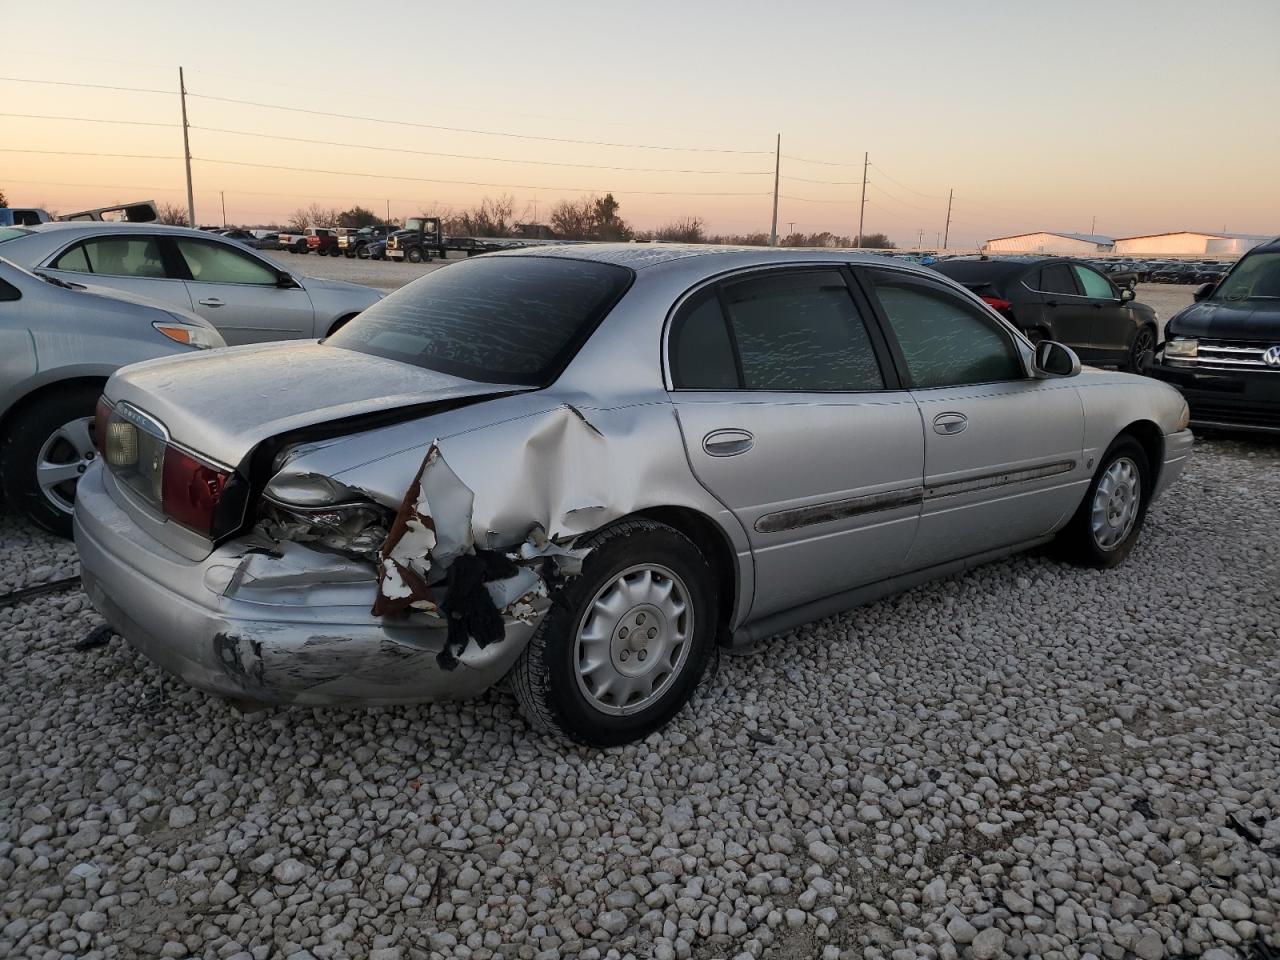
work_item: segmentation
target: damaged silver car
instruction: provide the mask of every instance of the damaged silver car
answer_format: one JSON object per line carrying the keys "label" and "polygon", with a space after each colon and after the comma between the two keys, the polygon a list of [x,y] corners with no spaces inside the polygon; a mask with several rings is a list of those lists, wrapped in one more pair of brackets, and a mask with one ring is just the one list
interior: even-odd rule
{"label": "damaged silver car", "polygon": [[745,645],[912,585],[1051,540],[1077,562],[1111,567],[1130,553],[1151,503],[1180,472],[1192,448],[1185,403],[1171,387],[1127,374],[1082,370],[1072,351],[1051,341],[1033,346],[972,294],[932,271],[875,257],[831,252],[597,245],[488,255],[429,274],[384,299],[325,341],[247,347],[132,366],[111,377],[97,411],[100,459],[80,481],[75,531],[87,593],[114,628],[157,663],[202,689],[240,700],[290,704],[387,703],[471,697],[507,677],[531,723],[600,746],[644,737],[687,703],[717,645]]}

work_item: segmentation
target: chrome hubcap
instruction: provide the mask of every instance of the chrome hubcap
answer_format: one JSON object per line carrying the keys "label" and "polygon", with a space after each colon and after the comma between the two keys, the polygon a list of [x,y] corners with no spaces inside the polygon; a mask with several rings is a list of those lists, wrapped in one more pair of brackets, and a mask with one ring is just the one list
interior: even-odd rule
{"label": "chrome hubcap", "polygon": [[1096,490],[1091,509],[1091,526],[1094,539],[1098,547],[1104,551],[1114,550],[1127,538],[1137,520],[1141,498],[1140,476],[1136,464],[1127,457],[1121,457],[1112,463],[1103,474]]}
{"label": "chrome hubcap", "polygon": [[576,672],[579,689],[595,709],[614,715],[630,714],[645,708],[661,697],[678,677],[688,657],[693,631],[693,613],[685,584],[673,571],[656,563],[629,567],[598,591],[579,624],[576,642]]}
{"label": "chrome hubcap", "polygon": [[41,447],[36,460],[36,481],[43,495],[56,509],[68,514],[73,511],[76,486],[79,478],[97,455],[93,443],[92,430],[94,421],[91,416],[66,423],[52,434]]}

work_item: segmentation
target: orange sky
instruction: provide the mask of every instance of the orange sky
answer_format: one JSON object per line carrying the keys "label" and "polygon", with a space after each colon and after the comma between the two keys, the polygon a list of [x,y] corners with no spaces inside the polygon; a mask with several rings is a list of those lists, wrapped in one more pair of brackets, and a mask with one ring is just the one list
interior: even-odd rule
{"label": "orange sky", "polygon": [[[234,1],[202,8],[198,20],[185,4],[119,3],[5,4],[8,43],[0,81],[0,184],[13,204],[43,204],[62,210],[141,198],[185,203],[176,64],[186,67],[198,221],[220,223],[223,190],[229,222],[275,221],[305,203],[367,206],[400,217],[427,207],[463,207],[486,195],[513,194],[520,212],[542,217],[557,198],[613,190],[627,219],[642,229],[693,213],[717,233],[769,230],[774,134],[783,134],[779,230],[856,232],[863,150],[871,154],[865,230],[885,232],[900,245],[935,244],[954,187],[953,247],[1028,229],[1091,230],[1115,236],[1185,228],[1280,232],[1280,189],[1274,181],[1280,138],[1270,100],[1280,76],[1280,3],[1235,1],[1208,14],[1203,3],[1047,4],[652,2],[641,5],[576,2],[363,6],[349,3],[253,4]],[[377,123],[224,102],[209,96],[402,122]],[[25,78],[161,90],[151,93],[14,82]],[[133,125],[13,115],[140,121]],[[67,156],[51,151],[127,154],[131,157]]]}

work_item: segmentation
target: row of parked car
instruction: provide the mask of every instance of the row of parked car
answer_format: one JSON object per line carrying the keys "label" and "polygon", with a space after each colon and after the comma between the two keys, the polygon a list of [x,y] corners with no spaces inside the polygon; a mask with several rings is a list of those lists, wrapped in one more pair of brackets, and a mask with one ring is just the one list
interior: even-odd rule
{"label": "row of parked car", "polygon": [[[111,626],[163,668],[212,693],[252,702],[376,704],[473,696],[505,678],[532,724],[598,746],[638,740],[664,724],[689,700],[717,646],[745,645],[938,576],[1053,540],[1075,563],[1113,567],[1131,552],[1152,503],[1185,466],[1205,394],[1266,407],[1280,425],[1280,241],[1254,250],[1171,322],[1153,363],[1154,315],[1091,265],[1059,258],[951,259],[928,267],[853,252],[592,245],[488,256],[432,272],[392,294],[294,275],[230,238],[147,224],[48,224],[0,230],[0,318],[20,356],[0,369],[0,480],[7,500],[50,530],[74,529],[86,594]],[[1151,371],[1183,390],[1122,372],[1081,369],[1081,357]]]}
{"label": "row of parked car", "polygon": [[403,225],[391,224],[372,225],[359,228],[309,226],[297,232],[279,232],[264,230],[212,228],[208,230],[254,249],[326,256],[381,260],[406,260],[413,263],[427,262],[433,258],[445,259],[450,251],[471,256],[496,250],[517,248],[524,245],[518,240],[486,240],[442,235],[439,219],[430,217],[409,217]]}

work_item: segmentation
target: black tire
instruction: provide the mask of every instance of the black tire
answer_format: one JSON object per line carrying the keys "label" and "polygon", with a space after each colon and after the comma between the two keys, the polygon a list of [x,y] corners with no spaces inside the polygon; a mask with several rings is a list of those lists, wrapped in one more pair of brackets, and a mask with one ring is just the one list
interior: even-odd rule
{"label": "black tire", "polygon": [[[16,411],[4,437],[0,439],[0,488],[8,505],[42,528],[62,537],[71,537],[72,514],[54,503],[42,490],[36,478],[36,465],[43,446],[65,425],[93,415],[102,386],[78,385],[67,389],[56,389],[42,393]],[[57,462],[71,464],[79,461],[60,443],[51,454],[58,457]],[[73,498],[75,481],[71,480],[59,486],[63,495]]]}
{"label": "black tire", "polygon": [[411,247],[406,251],[405,258],[408,262],[417,264],[424,261],[424,253],[422,249],[418,247]]}
{"label": "black tire", "polygon": [[[1121,434],[1111,445],[1101,459],[1083,500],[1069,523],[1058,535],[1057,542],[1064,559],[1081,566],[1108,568],[1116,566],[1125,560],[1136,544],[1144,522],[1153,486],[1154,478],[1147,455],[1135,438],[1128,434]],[[1094,509],[1099,487],[1113,465],[1126,459],[1137,472],[1137,493],[1140,498],[1132,525],[1118,542],[1103,546],[1094,532]]]}
{"label": "black tire", "polygon": [[327,332],[326,336],[331,336],[341,329],[354,318],[355,314],[351,314],[340,318],[334,322]]}
{"label": "black tire", "polygon": [[1147,324],[1137,330],[1127,358],[1124,367],[1127,371],[1145,375],[1154,361],[1154,351],[1156,343],[1156,333],[1154,328]]}
{"label": "black tire", "polygon": [[[640,519],[619,522],[593,535],[584,545],[591,547],[580,574],[553,594],[551,608],[510,674],[511,686],[526,718],[536,728],[592,747],[608,747],[639,740],[668,723],[692,696],[713,651],[718,624],[715,576],[703,555],[694,544],[674,528],[654,521]],[[650,706],[627,713],[611,713],[592,702],[580,687],[577,667],[579,626],[590,611],[597,595],[635,566],[649,563],[662,566],[676,575],[688,598],[693,620],[687,653],[660,685]]]}
{"label": "black tire", "polygon": [[1044,328],[1034,327],[1024,331],[1024,334],[1034,347],[1043,340],[1051,339],[1050,334]]}
{"label": "black tire", "polygon": [[356,248],[355,256],[359,259],[369,259],[370,255],[369,249],[366,245],[362,245]]}

